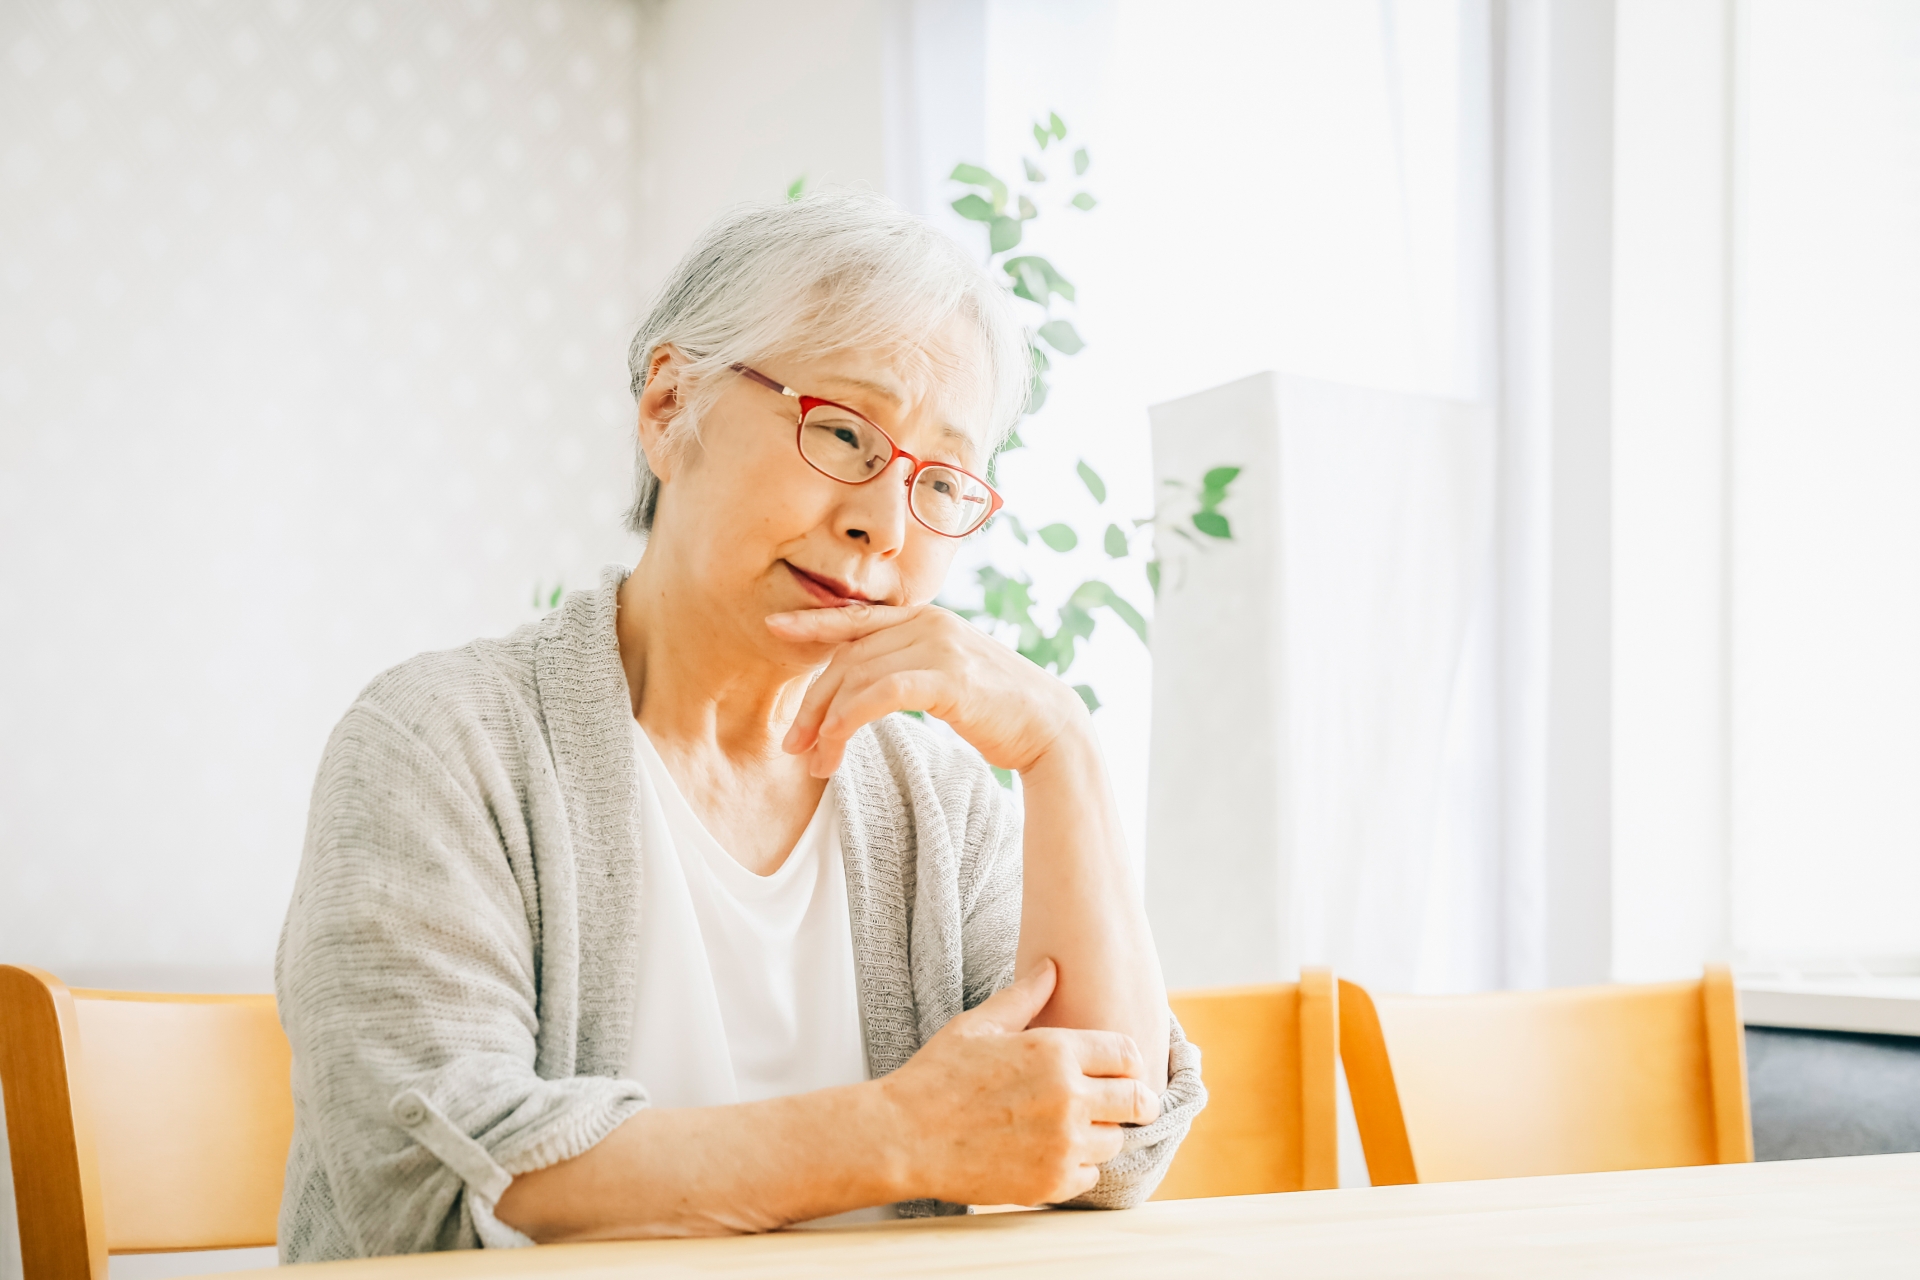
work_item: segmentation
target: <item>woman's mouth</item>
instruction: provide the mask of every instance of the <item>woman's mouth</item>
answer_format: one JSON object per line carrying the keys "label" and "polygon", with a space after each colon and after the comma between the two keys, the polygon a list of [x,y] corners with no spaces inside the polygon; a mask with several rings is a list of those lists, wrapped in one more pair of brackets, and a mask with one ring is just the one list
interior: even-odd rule
{"label": "woman's mouth", "polygon": [[790,562],[782,561],[801,588],[822,607],[842,607],[855,603],[874,603],[870,599],[854,591],[846,584],[835,579],[810,573],[797,567]]}

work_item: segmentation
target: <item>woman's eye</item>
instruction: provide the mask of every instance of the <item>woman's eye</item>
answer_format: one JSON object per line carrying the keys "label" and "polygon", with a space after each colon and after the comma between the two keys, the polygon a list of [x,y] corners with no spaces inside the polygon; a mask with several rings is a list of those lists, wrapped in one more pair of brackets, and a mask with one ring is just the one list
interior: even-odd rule
{"label": "woman's eye", "polygon": [[943,496],[949,496],[954,492],[953,487],[950,482],[940,480],[936,480],[933,484],[934,489]]}
{"label": "woman's eye", "polygon": [[859,442],[856,434],[852,428],[843,426],[834,429],[835,437],[843,443],[852,446],[857,446]]}

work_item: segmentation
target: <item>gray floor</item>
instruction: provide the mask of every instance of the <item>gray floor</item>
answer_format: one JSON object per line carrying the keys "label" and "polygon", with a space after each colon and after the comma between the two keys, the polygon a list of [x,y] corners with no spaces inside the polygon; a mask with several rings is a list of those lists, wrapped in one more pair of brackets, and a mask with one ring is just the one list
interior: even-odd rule
{"label": "gray floor", "polygon": [[1747,1028],[1748,1074],[1757,1159],[1772,1160],[1920,1151],[1920,1038],[1756,1027]]}

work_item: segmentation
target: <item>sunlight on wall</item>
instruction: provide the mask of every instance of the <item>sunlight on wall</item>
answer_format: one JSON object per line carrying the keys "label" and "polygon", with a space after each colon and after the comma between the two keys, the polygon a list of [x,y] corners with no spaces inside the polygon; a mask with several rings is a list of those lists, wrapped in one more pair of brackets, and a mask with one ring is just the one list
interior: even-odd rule
{"label": "sunlight on wall", "polygon": [[1920,391],[1913,374],[1920,335],[1920,11],[1907,4],[1768,0],[1741,6],[1738,22],[1732,502],[1732,837],[1735,943],[1749,960],[1790,967],[1920,962],[1920,592],[1915,587],[1920,541]]}

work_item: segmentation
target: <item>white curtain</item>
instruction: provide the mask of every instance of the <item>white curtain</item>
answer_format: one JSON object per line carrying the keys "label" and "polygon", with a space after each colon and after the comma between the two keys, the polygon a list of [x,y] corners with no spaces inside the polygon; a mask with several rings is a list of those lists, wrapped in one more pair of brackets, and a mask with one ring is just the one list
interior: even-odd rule
{"label": "white curtain", "polygon": [[[1330,963],[1390,989],[1462,989],[1541,982],[1546,973],[1545,769],[1538,766],[1547,686],[1537,654],[1546,606],[1530,508],[1506,491],[1543,486],[1542,452],[1502,443],[1545,422],[1503,423],[1503,266],[1498,262],[1501,41],[1494,8],[1475,0],[1341,5],[1209,2],[990,6],[988,133],[996,164],[1015,169],[1027,123],[1058,109],[1094,152],[1086,184],[1103,202],[1084,222],[1043,216],[1031,234],[1080,285],[1079,323],[1091,346],[1061,369],[1052,403],[1007,471],[1014,502],[1088,526],[1102,517],[1084,496],[1057,482],[1084,455],[1140,513],[1154,506],[1143,408],[1264,370],[1477,405],[1490,434],[1469,461],[1357,446],[1314,467],[1346,490],[1295,495],[1316,508],[1305,518],[1347,550],[1315,549],[1292,573],[1288,662],[1319,699],[1286,712],[1308,799],[1286,817],[1297,840],[1283,962]],[[1118,628],[1098,635],[1085,667],[1106,700],[1106,741],[1144,839],[1148,664]],[[1422,553],[1403,539],[1426,518],[1460,531],[1409,579],[1364,578],[1382,565],[1406,573]],[[1053,569],[1061,585],[1102,567],[1097,553]]]}

